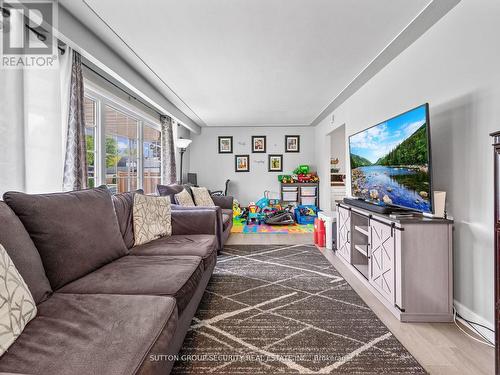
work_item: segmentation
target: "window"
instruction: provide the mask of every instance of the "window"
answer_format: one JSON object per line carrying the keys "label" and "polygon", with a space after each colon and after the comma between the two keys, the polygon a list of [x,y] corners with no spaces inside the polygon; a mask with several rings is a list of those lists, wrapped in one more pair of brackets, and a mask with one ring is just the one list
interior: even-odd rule
{"label": "window", "polygon": [[96,186],[96,180],[95,176],[96,170],[95,164],[96,160],[96,116],[97,102],[87,97],[84,97],[85,130],[86,143],[87,155],[87,179],[88,187],[92,188]]}
{"label": "window", "polygon": [[133,191],[142,187],[147,195],[155,192],[157,184],[161,183],[161,138],[160,125],[138,111],[127,102],[112,98],[108,95],[96,89],[91,85],[86,86],[84,109],[85,115],[87,155],[88,171],[88,186],[92,187],[104,184],[114,193]]}
{"label": "window", "polygon": [[161,132],[158,130],[145,125],[143,132],[143,189],[146,194],[155,193],[157,184],[161,184]]}
{"label": "window", "polygon": [[136,190],[138,185],[138,149],[139,121],[138,121],[105,104],[104,115],[105,142],[106,184],[112,193],[121,193]]}

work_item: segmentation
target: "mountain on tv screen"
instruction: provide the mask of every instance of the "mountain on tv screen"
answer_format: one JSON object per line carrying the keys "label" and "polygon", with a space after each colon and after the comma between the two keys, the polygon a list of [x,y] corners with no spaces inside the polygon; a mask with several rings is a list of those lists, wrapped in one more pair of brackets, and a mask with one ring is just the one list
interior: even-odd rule
{"label": "mountain on tv screen", "polygon": [[352,195],[379,204],[393,205],[424,212],[432,212],[430,160],[430,151],[428,115],[428,105],[425,104],[349,137],[351,173],[351,181]]}

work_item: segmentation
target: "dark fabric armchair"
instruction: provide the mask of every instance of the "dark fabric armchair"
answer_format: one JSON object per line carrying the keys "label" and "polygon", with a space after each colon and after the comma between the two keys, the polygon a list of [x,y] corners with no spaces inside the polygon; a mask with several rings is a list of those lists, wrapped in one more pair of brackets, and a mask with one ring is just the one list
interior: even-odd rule
{"label": "dark fabric armchair", "polygon": [[[174,211],[192,211],[207,210],[216,212],[217,220],[218,251],[222,250],[230,235],[233,224],[233,213],[232,209],[233,203],[233,196],[212,196],[212,200],[214,201],[215,207],[198,206],[194,207],[185,207],[175,204],[174,195],[180,192],[185,188],[190,192],[189,186],[185,185],[172,184],[170,185],[157,185],[157,191],[160,196],[169,196],[173,204],[171,209]],[[193,223],[193,226],[198,225]]]}

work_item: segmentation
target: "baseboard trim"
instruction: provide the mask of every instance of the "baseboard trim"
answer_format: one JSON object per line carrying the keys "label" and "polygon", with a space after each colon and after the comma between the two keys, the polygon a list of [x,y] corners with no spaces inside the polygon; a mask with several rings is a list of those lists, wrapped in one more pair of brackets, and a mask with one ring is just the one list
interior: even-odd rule
{"label": "baseboard trim", "polygon": [[[461,303],[454,299],[454,305],[458,313],[466,319],[479,323],[494,330],[494,324],[471,310],[467,307]],[[495,336],[494,332],[492,332],[479,326],[474,325],[475,330],[476,329],[492,343],[496,342],[495,341]],[[467,323],[463,321],[464,324],[468,325]]]}

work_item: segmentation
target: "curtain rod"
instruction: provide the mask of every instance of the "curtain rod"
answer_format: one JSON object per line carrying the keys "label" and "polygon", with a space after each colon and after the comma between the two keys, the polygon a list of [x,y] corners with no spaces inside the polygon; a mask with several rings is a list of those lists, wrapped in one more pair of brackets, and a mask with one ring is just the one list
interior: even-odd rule
{"label": "curtain rod", "polygon": [[103,75],[87,63],[83,61],[82,60],[82,65],[84,66],[98,76],[124,93],[129,97],[135,100],[151,110],[160,116],[164,115],[161,113],[156,109],[145,103],[141,100],[136,97],[129,92],[118,85],[114,82]]}
{"label": "curtain rod", "polygon": [[[103,75],[88,64],[82,61],[82,65],[103,79],[107,82],[115,87],[124,93],[129,97],[140,103],[160,116],[165,115],[161,113],[156,109],[152,107],[143,101],[139,99],[126,90],[121,87]],[[38,39],[45,42],[48,37],[36,29],[32,27],[30,27],[28,23],[25,23],[25,27],[36,35]],[[61,55],[64,55],[66,51],[66,46],[63,42],[56,38],[57,42],[57,47],[61,53]],[[11,13],[9,9],[4,7],[0,7],[1,13],[4,18],[10,17]]]}

